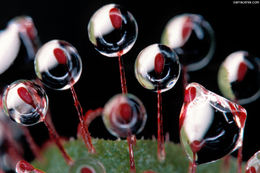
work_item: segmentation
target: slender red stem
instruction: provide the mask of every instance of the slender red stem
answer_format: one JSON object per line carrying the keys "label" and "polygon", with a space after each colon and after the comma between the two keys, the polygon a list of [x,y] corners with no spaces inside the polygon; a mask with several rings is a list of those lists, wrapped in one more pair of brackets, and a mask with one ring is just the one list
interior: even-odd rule
{"label": "slender red stem", "polygon": [[189,173],[196,173],[196,170],[197,166],[195,162],[196,153],[193,153],[193,162],[190,162],[189,169]]}
{"label": "slender red stem", "polygon": [[165,152],[164,141],[163,128],[163,124],[162,107],[162,101],[161,92],[159,89],[157,92],[157,106],[158,110],[157,115],[157,120],[158,132],[157,130],[158,139],[157,150],[157,154],[159,161],[164,161],[165,159],[165,154],[166,156]]}
{"label": "slender red stem", "polygon": [[188,76],[187,67],[183,65],[182,68],[182,74],[183,86],[185,92],[185,89],[188,84]]}
{"label": "slender red stem", "polygon": [[43,120],[43,121],[47,128],[49,132],[49,134],[52,140],[54,140],[54,141],[56,144],[58,148],[61,152],[65,160],[68,165],[73,165],[74,161],[71,158],[67,153],[64,148],[59,139],[60,139],[58,134],[57,133],[49,124],[46,120]]}
{"label": "slender red stem", "polygon": [[84,119],[87,126],[89,126],[92,121],[96,118],[102,115],[103,109],[104,108],[98,108],[94,110],[90,110],[86,113],[85,114],[85,118]]}
{"label": "slender red stem", "polygon": [[[89,126],[94,119],[102,115],[103,109],[104,108],[98,108],[94,110],[89,110],[85,113],[84,118],[84,120],[85,126],[89,127]],[[77,132],[77,136],[83,137],[82,136],[83,132],[82,131],[81,124],[79,123]]]}
{"label": "slender red stem", "polygon": [[11,131],[10,127],[7,123],[0,120],[0,126],[1,124],[4,128],[5,129],[4,134],[4,138],[6,141],[7,150],[6,152],[9,156],[11,159],[11,163],[14,167],[16,163],[16,162],[22,159],[23,152],[24,152],[19,144],[13,137],[13,135]]}
{"label": "slender red stem", "polygon": [[41,159],[40,150],[40,149],[37,144],[36,144],[29,131],[27,127],[23,126],[21,126],[25,135],[27,142],[28,142],[31,149],[34,155],[37,159]]}
{"label": "slender red stem", "polygon": [[23,156],[22,155],[18,149],[11,141],[12,140],[7,139],[6,144],[7,144],[7,148],[5,152],[7,153],[11,160],[12,167],[13,166],[15,166],[16,162],[17,162],[22,159]]}
{"label": "slender red stem", "polygon": [[76,108],[80,122],[82,130],[80,131],[83,133],[82,136],[85,144],[87,148],[90,153],[94,153],[96,152],[94,146],[92,144],[90,133],[89,134],[88,128],[85,124],[84,122],[83,111],[83,110],[79,101],[77,95],[73,86],[70,87],[71,90],[74,102],[74,104]]}
{"label": "slender red stem", "polygon": [[124,67],[123,62],[120,51],[118,54],[119,69],[120,73],[121,85],[122,92],[123,94],[127,94],[127,89],[126,80]]}
{"label": "slender red stem", "polygon": [[221,168],[221,172],[226,173],[228,173],[230,168],[230,157],[232,156],[228,155],[224,157]]}
{"label": "slender red stem", "polygon": [[238,149],[237,162],[238,166],[237,169],[237,173],[242,173],[242,146]]}
{"label": "slender red stem", "polygon": [[[241,147],[238,148],[237,161],[237,173],[242,173],[242,153],[243,143],[243,139],[242,142]],[[239,105],[238,100],[236,97],[234,101],[237,105],[238,103]]]}
{"label": "slender red stem", "polygon": [[136,141],[135,140],[135,135],[129,135],[127,138],[129,149],[129,153],[130,169],[130,173],[136,173],[135,163],[134,158],[133,146],[134,146]]}

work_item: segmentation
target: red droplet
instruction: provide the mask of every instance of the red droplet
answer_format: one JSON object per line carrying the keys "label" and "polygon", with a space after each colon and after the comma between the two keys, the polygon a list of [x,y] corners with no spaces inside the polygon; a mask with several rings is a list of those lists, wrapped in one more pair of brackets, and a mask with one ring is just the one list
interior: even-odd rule
{"label": "red droplet", "polygon": [[190,34],[192,30],[192,21],[190,17],[188,17],[185,21],[183,26],[182,35],[182,39],[184,40],[188,39],[187,38]]}
{"label": "red droplet", "polygon": [[30,164],[27,162],[23,160],[22,160],[18,162],[17,165],[20,171],[21,170],[22,172],[29,171],[33,171],[34,169],[34,167]]}
{"label": "red droplet", "polygon": [[164,68],[165,62],[164,57],[162,53],[158,53],[155,58],[154,63],[154,68],[155,72],[159,75],[162,74]]}
{"label": "red droplet", "polygon": [[86,167],[81,168],[81,171],[79,172],[84,173],[93,173],[93,172],[90,168]]}
{"label": "red droplet", "polygon": [[112,8],[109,12],[109,16],[112,24],[115,29],[119,29],[121,27],[122,23],[122,19],[120,10],[117,8]]}
{"label": "red droplet", "polygon": [[124,123],[129,123],[131,121],[133,114],[132,115],[132,110],[131,106],[127,103],[122,103],[124,104],[120,104],[119,107],[119,113],[121,117],[120,116],[120,120],[123,120]]}
{"label": "red droplet", "polygon": [[239,64],[237,80],[239,82],[243,80],[246,74],[247,70],[247,64],[244,62],[242,62]]}
{"label": "red droplet", "polygon": [[250,167],[250,168],[246,170],[246,173],[256,173],[256,169],[254,167]]}
{"label": "red droplet", "polygon": [[59,64],[64,64],[64,66],[67,62],[67,57],[64,51],[63,50],[59,48],[55,48],[53,52],[55,57]]}
{"label": "red droplet", "polygon": [[190,142],[190,146],[191,148],[193,153],[198,153],[196,152],[200,151],[201,147],[202,148],[204,144],[205,143],[197,140],[193,141],[191,144]]}
{"label": "red droplet", "polygon": [[21,87],[19,88],[18,88],[17,92],[20,98],[26,103],[34,107],[35,107],[33,100],[31,95],[26,88],[22,87]]}
{"label": "red droplet", "polygon": [[189,87],[189,88],[185,90],[184,102],[187,103],[191,102],[192,101],[193,101],[196,96],[196,88],[194,87]]}

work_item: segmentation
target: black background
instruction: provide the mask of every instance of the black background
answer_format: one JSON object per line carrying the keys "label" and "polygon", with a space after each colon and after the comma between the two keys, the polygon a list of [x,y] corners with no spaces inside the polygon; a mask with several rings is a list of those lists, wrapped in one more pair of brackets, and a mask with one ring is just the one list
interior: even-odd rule
{"label": "black background", "polygon": [[[198,71],[189,73],[190,77],[190,81],[195,81],[203,85],[210,90],[220,94],[217,84],[217,71],[222,61],[231,53],[238,50],[246,50],[254,55],[259,56],[259,42],[260,36],[259,15],[260,5],[252,5],[233,4],[233,1],[207,1],[209,2],[181,0],[167,1],[162,0],[153,2],[147,1],[112,1],[88,0],[86,1],[53,2],[43,1],[36,1],[33,3],[25,1],[8,1],[0,6],[0,29],[4,29],[8,21],[14,17],[20,15],[28,15],[32,17],[36,26],[41,42],[44,43],[54,39],[66,40],[76,47],[82,59],[83,65],[83,71],[80,79],[74,87],[84,110],[100,108],[114,95],[121,92],[117,58],[110,58],[103,56],[96,51],[88,38],[87,28],[88,22],[93,13],[99,8],[104,5],[112,2],[120,4],[126,7],[134,16],[138,24],[139,32],[138,39],[134,46],[127,54],[123,56],[125,67],[128,91],[137,96],[142,100],[147,110],[148,116],[148,121],[143,131],[138,135],[138,139],[142,136],[149,138],[157,134],[156,115],[157,110],[156,105],[156,93],[150,91],[143,88],[136,80],[134,74],[134,62],[138,54],[142,49],[151,44],[160,42],[161,35],[165,25],[173,16],[183,13],[194,13],[201,14],[211,25],[215,31],[216,41],[216,51],[213,58],[208,66]],[[49,89],[45,89],[49,97],[52,118],[57,130],[60,135],[65,137],[76,136],[76,129],[78,121],[76,110],[73,105],[73,100],[69,90],[63,91],[56,91]],[[182,105],[183,97],[181,77],[174,88],[167,92],[163,93],[164,132],[169,132],[171,141],[179,142],[178,127],[178,117]],[[244,160],[260,149],[259,130],[259,113],[258,109],[260,101],[259,100],[244,106],[248,110],[248,115],[244,138]],[[15,80],[21,78],[30,79],[35,78],[32,65],[18,73],[4,74],[0,77],[0,82],[2,86]],[[90,131],[93,137],[116,139],[108,133],[103,124],[101,118],[97,118],[90,126]],[[30,128],[30,129],[38,144],[42,144],[48,137],[47,132],[42,123]]]}

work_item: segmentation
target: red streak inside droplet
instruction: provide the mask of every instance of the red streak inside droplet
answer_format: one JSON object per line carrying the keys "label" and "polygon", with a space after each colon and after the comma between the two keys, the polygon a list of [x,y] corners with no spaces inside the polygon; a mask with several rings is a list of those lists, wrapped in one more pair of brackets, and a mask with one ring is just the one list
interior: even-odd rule
{"label": "red streak inside droplet", "polygon": [[183,40],[186,40],[187,38],[190,34],[192,30],[192,22],[189,16],[185,21],[183,26],[182,35]]}
{"label": "red streak inside droplet", "polygon": [[247,117],[246,112],[242,111],[245,109],[241,106],[239,104],[237,109],[235,106],[235,105],[230,102],[229,103],[229,107],[230,105],[231,112],[233,115],[238,117],[240,121],[241,126],[244,127],[245,122],[246,118]]}
{"label": "red streak inside droplet", "polygon": [[16,165],[20,168],[20,170],[24,172],[27,171],[33,171],[34,169],[34,167],[30,164],[27,162],[23,160],[19,161],[20,162]]}
{"label": "red streak inside droplet", "polygon": [[93,172],[90,168],[86,167],[81,168],[81,171],[79,172],[84,173],[93,173]]}
{"label": "red streak inside droplet", "polygon": [[120,104],[119,107],[119,113],[121,117],[119,118],[122,119],[125,123],[129,123],[131,121],[133,114],[132,115],[132,110],[131,106],[127,103],[122,103],[124,104]]}
{"label": "red streak inside droplet", "polygon": [[179,130],[180,130],[184,122],[186,115],[188,104],[195,99],[196,95],[196,88],[194,87],[190,87],[186,89],[184,95],[184,104],[182,109],[181,112],[179,120]]}
{"label": "red streak inside droplet", "polygon": [[239,64],[237,80],[239,82],[243,80],[246,74],[247,70],[247,64],[244,62],[242,62]]}
{"label": "red streak inside droplet", "polygon": [[191,150],[192,148],[193,153],[198,153],[196,152],[200,151],[201,147],[202,148],[204,144],[205,143],[197,140],[196,140],[191,143],[190,144]]}
{"label": "red streak inside droplet", "polygon": [[164,68],[165,62],[164,57],[162,53],[158,53],[155,58],[154,63],[154,68],[155,72],[159,75],[162,74]]}
{"label": "red streak inside droplet", "polygon": [[256,173],[256,169],[254,167],[250,167],[250,168],[246,170],[246,173]]}
{"label": "red streak inside droplet", "polygon": [[194,87],[189,87],[189,88],[185,90],[184,102],[187,103],[191,102],[192,101],[193,101],[196,96],[196,88]]}
{"label": "red streak inside droplet", "polygon": [[26,88],[22,87],[21,87],[19,88],[18,88],[17,92],[20,98],[26,103],[34,107],[35,107],[33,100],[31,95]]}
{"label": "red streak inside droplet", "polygon": [[21,24],[22,28],[26,33],[28,37],[32,40],[34,40],[34,39],[36,36],[36,31],[34,25],[32,21],[27,19],[23,19],[22,21],[21,19]]}
{"label": "red streak inside droplet", "polygon": [[184,105],[181,111],[181,112],[179,120],[179,129],[180,131],[182,127],[186,116],[187,108],[188,104],[186,103],[184,103]]}
{"label": "red streak inside droplet", "polygon": [[55,48],[53,51],[55,57],[59,64],[64,64],[64,66],[67,62],[67,57],[65,53],[62,49],[58,48]]}
{"label": "red streak inside droplet", "polygon": [[112,8],[109,12],[109,16],[112,24],[115,29],[119,29],[122,25],[122,16],[120,10],[117,8]]}
{"label": "red streak inside droplet", "polygon": [[25,24],[26,30],[28,36],[32,41],[34,39],[36,35],[33,23],[30,22],[29,24],[29,22]]}

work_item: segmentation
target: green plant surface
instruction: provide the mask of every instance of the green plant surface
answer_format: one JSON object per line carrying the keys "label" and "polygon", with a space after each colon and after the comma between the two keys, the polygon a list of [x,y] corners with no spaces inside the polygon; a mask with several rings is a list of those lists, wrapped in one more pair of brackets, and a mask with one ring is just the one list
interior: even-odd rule
{"label": "green plant surface", "polygon": [[[89,154],[82,140],[71,140],[65,143],[64,144],[66,150],[73,159],[74,160],[84,157],[89,156],[99,161],[103,164],[105,168],[107,173],[129,173],[129,160],[128,145],[126,140],[119,140],[115,141],[99,139],[93,139],[93,144],[96,149],[97,153],[95,154]],[[166,160],[161,164],[157,159],[157,142],[150,140],[138,140],[137,144],[134,148],[135,161],[137,173],[141,173],[146,170],[152,170],[157,173],[187,173],[188,171],[189,162],[182,148],[179,144],[175,144],[168,142],[165,144],[166,148]],[[47,173],[65,173],[69,171],[69,166],[67,166],[59,151],[54,144],[47,146],[43,154],[43,161],[35,161],[32,163],[35,167],[44,171]],[[216,162],[202,165],[198,165],[197,173],[219,173],[224,171],[221,169],[223,162],[222,160]],[[236,162],[233,157],[231,160],[231,168],[229,172],[232,173],[236,172]]]}

